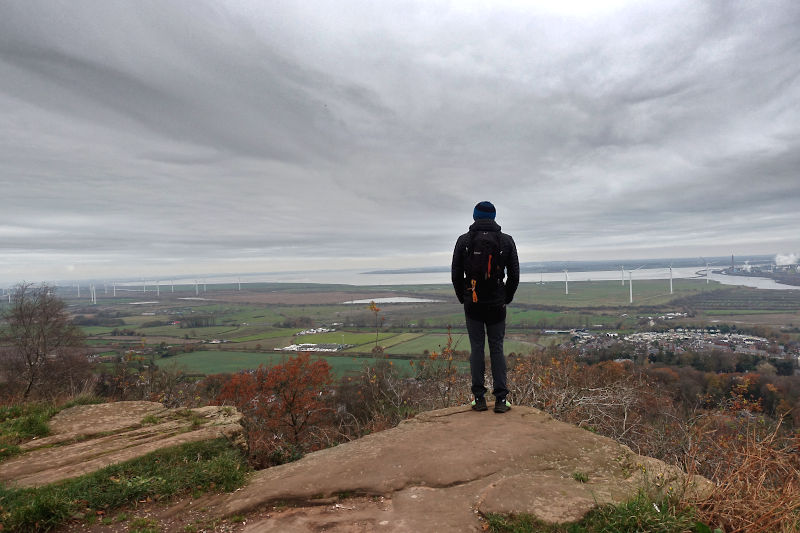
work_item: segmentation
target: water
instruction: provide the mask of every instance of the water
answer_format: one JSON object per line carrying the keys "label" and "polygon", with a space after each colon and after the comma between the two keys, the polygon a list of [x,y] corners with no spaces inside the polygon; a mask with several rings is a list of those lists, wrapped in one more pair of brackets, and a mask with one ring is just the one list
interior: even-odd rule
{"label": "water", "polygon": [[[209,285],[229,285],[231,289],[235,289],[239,280],[243,283],[308,283],[356,285],[360,286],[393,285],[450,284],[450,272],[421,272],[392,274],[384,273],[366,273],[356,270],[321,270],[311,271],[205,276],[205,282]],[[767,278],[723,275],[710,272],[709,279],[726,285],[778,290],[800,290],[800,286],[783,285]],[[582,271],[568,272],[569,281],[621,281],[621,270]],[[625,270],[625,281],[632,275],[633,280],[668,280],[670,275],[668,268],[644,268],[632,271]],[[562,272],[522,273],[520,277],[522,282],[564,282],[566,273]],[[673,279],[705,279],[705,267],[687,267],[673,268]],[[175,285],[195,285],[193,280],[175,280]],[[118,286],[141,286],[141,281],[126,283],[118,283]],[[161,282],[161,290],[169,290],[169,284]]]}
{"label": "water", "polygon": [[374,302],[375,304],[394,303],[433,303],[442,301],[438,300],[424,298],[402,297],[386,297],[384,298],[379,298],[365,299],[345,301],[344,304],[369,304]]}

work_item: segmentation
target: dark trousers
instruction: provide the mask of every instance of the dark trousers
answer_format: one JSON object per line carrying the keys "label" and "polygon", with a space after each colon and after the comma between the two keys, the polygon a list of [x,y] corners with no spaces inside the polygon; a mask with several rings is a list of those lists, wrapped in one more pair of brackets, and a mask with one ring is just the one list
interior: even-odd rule
{"label": "dark trousers", "polygon": [[471,391],[475,397],[483,397],[487,390],[485,386],[485,340],[488,336],[490,360],[493,382],[493,394],[497,400],[501,401],[505,399],[508,393],[506,375],[506,363],[503,350],[503,343],[505,331],[505,319],[498,322],[488,323],[483,320],[479,320],[466,315],[466,325],[471,347],[470,364],[472,383]]}

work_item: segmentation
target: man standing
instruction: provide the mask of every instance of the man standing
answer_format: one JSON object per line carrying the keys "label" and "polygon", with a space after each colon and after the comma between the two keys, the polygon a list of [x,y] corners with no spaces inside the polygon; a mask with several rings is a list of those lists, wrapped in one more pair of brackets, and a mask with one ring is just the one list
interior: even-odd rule
{"label": "man standing", "polygon": [[488,410],[485,395],[487,390],[484,384],[485,364],[484,347],[487,336],[488,340],[495,401],[494,411],[501,414],[510,410],[510,404],[507,400],[506,363],[503,350],[503,343],[505,331],[506,305],[512,301],[519,284],[519,262],[516,247],[512,237],[501,232],[501,227],[495,222],[496,210],[492,203],[484,200],[475,206],[473,214],[474,223],[469,227],[469,231],[458,238],[454,251],[451,269],[451,277],[457,298],[464,305],[467,329],[471,347],[470,363],[472,382],[471,391],[474,397],[471,408],[477,411]]}

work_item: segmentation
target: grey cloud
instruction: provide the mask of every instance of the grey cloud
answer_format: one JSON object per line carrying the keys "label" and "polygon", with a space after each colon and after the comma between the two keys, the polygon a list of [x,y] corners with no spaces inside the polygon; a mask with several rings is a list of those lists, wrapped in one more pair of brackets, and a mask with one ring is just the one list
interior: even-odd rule
{"label": "grey cloud", "polygon": [[208,270],[230,258],[295,257],[299,269],[311,258],[374,258],[376,267],[402,260],[423,262],[449,254],[454,237],[468,226],[473,203],[488,198],[499,207],[498,219],[533,261],[555,252],[588,259],[637,250],[649,255],[676,256],[703,246],[751,245],[754,253],[778,253],[767,245],[797,247],[797,170],[800,150],[800,4],[783,0],[765,4],[673,2],[639,2],[581,18],[513,4],[483,9],[428,2],[375,3],[89,2],[78,3],[26,2],[0,5],[0,182],[8,208],[0,216],[0,237],[17,265],[27,250],[40,263],[50,250],[53,257],[123,258],[170,266],[183,257]]}

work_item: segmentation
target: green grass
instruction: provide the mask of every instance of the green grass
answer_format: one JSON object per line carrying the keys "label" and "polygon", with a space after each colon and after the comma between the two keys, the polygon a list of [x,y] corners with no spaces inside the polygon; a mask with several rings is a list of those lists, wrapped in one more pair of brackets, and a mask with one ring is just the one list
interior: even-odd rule
{"label": "green grass", "polygon": [[0,444],[0,461],[13,456],[21,453],[21,449],[18,446],[10,444]]}
{"label": "green grass", "polygon": [[[279,353],[275,353],[212,351],[200,351],[191,353],[177,355],[166,359],[159,360],[161,364],[167,362],[174,363],[192,373],[210,374],[221,373],[234,373],[241,370],[257,368],[260,364],[271,366],[282,363],[290,355]],[[346,355],[322,355],[312,354],[312,359],[324,359],[331,365],[333,374],[338,378],[353,373],[358,372],[367,364],[375,364],[377,359],[370,357],[354,357]],[[411,372],[407,359],[395,359],[394,363],[401,372],[405,372],[406,367]]]}
{"label": "green grass", "polygon": [[109,511],[148,497],[159,498],[191,493],[215,491],[232,491],[244,484],[248,468],[240,452],[223,439],[211,441],[196,442],[155,452],[134,460],[110,466],[96,472],[57,484],[34,488],[17,489],[0,486],[0,522],[4,531],[38,531],[56,528],[78,511],[91,515],[97,510]]}
{"label": "green grass", "polygon": [[676,303],[697,309],[708,310],[745,310],[749,311],[762,310],[772,312],[784,311],[795,312],[800,310],[800,290],[762,290],[744,287],[725,287],[714,291],[710,291],[687,296],[679,299]]}
{"label": "green grass", "polygon": [[142,418],[140,422],[143,426],[150,425],[158,424],[160,422],[159,418],[153,415],[146,415],[146,416]]}
{"label": "green grass", "polygon": [[[114,328],[113,327],[97,326],[79,326],[85,335],[90,336],[105,335],[109,335]],[[128,326],[118,326],[118,328],[128,328]]]}
{"label": "green grass", "polygon": [[150,518],[142,517],[138,517],[131,520],[128,525],[128,533],[160,533],[161,530],[157,520]]}
{"label": "green grass", "polygon": [[[313,343],[317,344],[326,343],[335,343],[351,344],[357,347],[362,347],[366,345],[374,345],[376,339],[376,335],[374,331],[370,333],[366,332],[360,332],[336,331],[332,332],[297,336],[293,339],[295,343]],[[383,340],[397,336],[397,333],[388,333],[380,332],[378,335],[378,343],[382,345]]]}
{"label": "green grass", "polygon": [[423,336],[425,334],[417,333],[401,333],[390,338],[382,339],[380,343],[385,349],[404,343],[410,342]]}
{"label": "green grass", "polygon": [[506,515],[490,514],[486,516],[490,532],[495,533],[638,533],[642,532],[655,533],[683,533],[687,532],[704,533],[711,531],[707,525],[697,522],[693,509],[679,509],[668,502],[651,499],[641,491],[635,498],[618,505],[608,505],[599,507],[591,511],[580,521],[570,524],[551,524],[540,521],[529,515]]}
{"label": "green grass", "polygon": [[514,308],[513,303],[508,312],[507,325],[511,327],[561,329],[580,327],[590,327],[594,325],[614,326],[618,324],[629,327],[637,322],[634,317],[621,317],[620,313],[606,314],[587,312],[580,310],[573,310],[551,311],[535,309],[524,309]]}
{"label": "green grass", "polygon": [[587,483],[589,479],[587,474],[583,472],[577,471],[572,474],[572,478],[577,481],[581,483]]}
{"label": "green grass", "polygon": [[43,437],[51,434],[47,422],[57,413],[59,409],[49,404],[44,404],[30,403],[32,404],[6,406],[0,407],[0,444],[16,444],[37,437]]}
{"label": "green grass", "polygon": [[[447,334],[425,334],[401,343],[393,344],[386,349],[386,353],[391,354],[405,354],[421,356],[426,349],[430,352],[436,351],[440,352],[447,342]],[[469,342],[465,334],[453,334],[453,340],[457,350],[468,349]]]}
{"label": "green grass", "polygon": [[270,330],[238,337],[233,337],[229,339],[232,342],[247,342],[286,337],[290,337],[301,330],[297,328],[283,328],[279,329],[270,329]]}
{"label": "green grass", "polygon": [[44,437],[50,435],[49,420],[59,411],[70,407],[103,402],[99,398],[92,396],[79,396],[64,405],[57,407],[51,404],[43,403],[32,403],[20,405],[0,406],[0,461],[22,452],[17,445],[30,439]]}
{"label": "green grass", "polygon": [[[397,342],[390,342],[396,339],[390,339],[388,343],[381,342],[387,354],[396,355],[422,356],[425,350],[429,352],[441,352],[443,347],[447,345],[447,333],[430,333],[428,334],[406,334],[398,335]],[[504,350],[506,354],[513,352],[524,354],[530,353],[536,347],[533,343],[508,339],[504,342]],[[454,350],[463,351],[469,352],[470,348],[468,336],[464,333],[452,333]],[[485,351],[488,355],[488,346]]]}
{"label": "green grass", "polygon": [[83,395],[75,398],[69,401],[58,409],[62,410],[77,406],[84,405],[94,405],[96,404],[105,403],[105,399],[96,396],[90,395]]}

